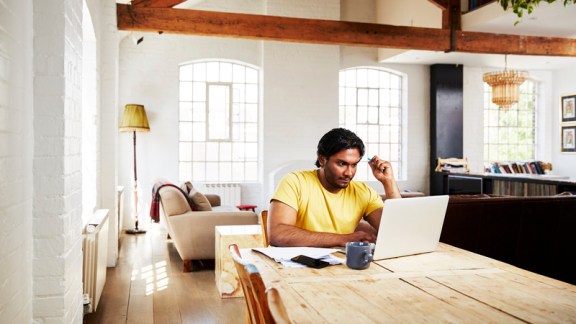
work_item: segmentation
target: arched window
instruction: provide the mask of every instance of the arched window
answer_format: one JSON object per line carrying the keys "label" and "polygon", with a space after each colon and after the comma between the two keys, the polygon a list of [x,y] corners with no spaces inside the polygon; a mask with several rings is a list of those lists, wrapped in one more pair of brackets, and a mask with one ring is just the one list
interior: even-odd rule
{"label": "arched window", "polygon": [[535,160],[537,123],[536,124],[537,108],[537,95],[538,83],[533,80],[528,79],[519,88],[520,91],[519,102],[507,109],[501,109],[491,101],[492,97],[491,87],[486,83],[484,83],[484,161],[487,166],[492,162],[522,161]]}
{"label": "arched window", "polygon": [[[400,74],[383,69],[368,67],[360,67],[339,71],[339,120],[340,126],[355,132],[364,142],[366,149],[366,156],[370,157],[376,155],[390,161],[394,169],[396,179],[402,180],[405,176],[404,172],[403,149],[403,121],[404,109],[403,105],[404,77]],[[362,181],[371,180],[371,172],[365,160],[359,163],[355,179]]]}
{"label": "arched window", "polygon": [[258,180],[258,163],[259,87],[259,70],[246,64],[221,60],[205,60],[180,65],[180,76],[179,151],[179,180],[184,181],[189,180],[203,182],[253,182]]}

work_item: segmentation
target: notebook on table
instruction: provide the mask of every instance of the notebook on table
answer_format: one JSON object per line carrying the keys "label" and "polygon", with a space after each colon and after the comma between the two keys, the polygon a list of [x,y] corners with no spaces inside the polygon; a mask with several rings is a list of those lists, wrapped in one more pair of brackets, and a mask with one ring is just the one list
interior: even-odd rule
{"label": "notebook on table", "polygon": [[435,251],[438,245],[439,240],[446,212],[449,196],[444,194],[443,196],[433,196],[398,199],[388,199],[385,201],[374,252],[374,260],[378,260]]}

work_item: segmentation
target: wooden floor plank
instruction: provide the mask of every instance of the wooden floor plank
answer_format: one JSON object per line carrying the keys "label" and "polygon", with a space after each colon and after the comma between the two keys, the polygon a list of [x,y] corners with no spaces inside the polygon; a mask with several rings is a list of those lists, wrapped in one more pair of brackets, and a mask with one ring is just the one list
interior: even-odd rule
{"label": "wooden floor plank", "polygon": [[119,257],[116,267],[107,269],[107,279],[97,312],[84,316],[84,324],[99,323],[136,323],[140,324],[153,323],[245,323],[245,303],[243,298],[221,299],[216,287],[213,262],[205,262],[205,267],[193,272],[183,273],[181,260],[171,240],[166,240],[166,230],[159,224],[153,224],[146,234],[134,235],[122,234]]}

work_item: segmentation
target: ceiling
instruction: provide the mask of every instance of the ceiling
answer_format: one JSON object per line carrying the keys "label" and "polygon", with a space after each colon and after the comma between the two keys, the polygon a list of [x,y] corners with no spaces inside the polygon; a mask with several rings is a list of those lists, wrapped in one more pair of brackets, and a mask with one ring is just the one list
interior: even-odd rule
{"label": "ceiling", "polygon": [[[462,30],[469,31],[519,35],[564,37],[562,38],[576,38],[576,4],[564,6],[562,0],[549,4],[543,1],[530,15],[526,14],[515,27],[514,23],[520,19],[511,11],[504,12],[499,3],[492,3],[470,12],[462,15]],[[414,50],[410,50],[381,61],[388,63],[435,64],[460,64],[470,66],[504,68],[504,56],[491,54],[450,53]],[[508,60],[508,67],[512,69],[552,70],[565,68],[569,66],[576,67],[576,57],[560,57],[509,55]]]}
{"label": "ceiling", "polygon": [[[470,12],[463,14],[462,19],[462,31],[470,31],[517,35],[546,36],[568,38],[576,38],[576,4],[563,5],[564,0],[558,0],[553,3],[549,4],[544,1],[529,15],[527,14],[518,24],[514,25],[519,19],[510,9],[506,13],[497,2],[488,4]],[[427,64],[460,64],[468,66],[485,67],[500,69],[504,67],[504,55],[488,54],[459,53],[453,52],[449,53],[417,50],[408,50],[406,51],[393,51],[400,54],[381,60],[382,63]],[[565,57],[509,55],[507,60],[508,68],[513,69],[546,70],[562,69],[569,66],[576,67],[576,57]],[[190,9],[207,0],[187,0],[174,8]],[[131,0],[118,0],[115,2],[128,4]]]}

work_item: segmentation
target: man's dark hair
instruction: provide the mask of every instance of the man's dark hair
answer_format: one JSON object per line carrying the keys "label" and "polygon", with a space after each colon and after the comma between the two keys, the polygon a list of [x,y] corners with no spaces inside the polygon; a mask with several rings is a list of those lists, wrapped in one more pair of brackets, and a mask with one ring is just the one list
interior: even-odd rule
{"label": "man's dark hair", "polygon": [[[334,128],[325,134],[320,140],[317,147],[317,155],[325,156],[327,159],[331,156],[343,150],[358,148],[361,159],[365,152],[365,147],[362,140],[352,131],[342,128]],[[318,158],[315,163],[316,167],[321,167]]]}

